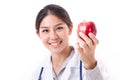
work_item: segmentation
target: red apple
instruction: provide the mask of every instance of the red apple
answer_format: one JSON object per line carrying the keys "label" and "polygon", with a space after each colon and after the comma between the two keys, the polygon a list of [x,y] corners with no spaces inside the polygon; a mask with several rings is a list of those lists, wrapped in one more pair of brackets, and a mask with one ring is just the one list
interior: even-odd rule
{"label": "red apple", "polygon": [[77,33],[78,37],[80,37],[79,32],[82,32],[88,36],[88,33],[91,32],[95,35],[96,35],[97,31],[96,27],[94,23],[95,22],[90,21],[86,21],[88,22],[84,21],[80,23],[79,24],[77,29]]}

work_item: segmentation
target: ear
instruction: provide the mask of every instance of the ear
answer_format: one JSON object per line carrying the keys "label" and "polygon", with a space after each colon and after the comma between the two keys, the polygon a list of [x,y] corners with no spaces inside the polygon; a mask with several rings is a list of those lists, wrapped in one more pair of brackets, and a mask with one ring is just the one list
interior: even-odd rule
{"label": "ear", "polygon": [[40,37],[39,31],[37,31],[36,29],[36,33],[40,39]]}
{"label": "ear", "polygon": [[70,26],[69,29],[69,35],[71,35],[73,27],[74,26]]}

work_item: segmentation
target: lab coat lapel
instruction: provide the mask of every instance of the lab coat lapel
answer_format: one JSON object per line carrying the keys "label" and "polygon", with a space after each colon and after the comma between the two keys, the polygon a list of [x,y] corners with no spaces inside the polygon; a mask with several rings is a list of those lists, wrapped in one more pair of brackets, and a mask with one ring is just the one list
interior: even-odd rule
{"label": "lab coat lapel", "polygon": [[69,66],[68,69],[67,67],[62,75],[61,80],[69,80],[71,74],[71,70]]}
{"label": "lab coat lapel", "polygon": [[50,68],[47,67],[44,71],[45,72],[43,76],[44,79],[42,80],[53,80],[52,72]]}
{"label": "lab coat lapel", "polygon": [[51,60],[51,56],[48,56],[44,63],[43,78],[42,80],[53,80],[52,65]]}
{"label": "lab coat lapel", "polygon": [[[59,80],[75,80],[71,77],[78,75],[79,78],[79,70],[80,62],[79,64],[80,60],[78,53],[77,55],[73,50],[73,54],[74,54],[72,58],[68,63],[63,74],[62,75],[61,79]],[[73,75],[73,72],[77,72],[75,73]],[[79,79],[78,77],[77,79]]]}

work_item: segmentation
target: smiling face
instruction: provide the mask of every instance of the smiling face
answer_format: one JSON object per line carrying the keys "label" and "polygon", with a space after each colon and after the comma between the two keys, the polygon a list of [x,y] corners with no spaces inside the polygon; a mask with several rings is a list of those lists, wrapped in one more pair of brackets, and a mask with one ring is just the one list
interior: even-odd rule
{"label": "smiling face", "polygon": [[39,31],[37,34],[38,34],[41,40],[45,46],[47,48],[53,53],[60,53],[65,52],[63,51],[69,48],[69,43],[68,45],[69,41],[69,35],[71,34],[72,30],[72,26],[70,27],[66,26],[68,25],[60,19],[54,15],[48,14],[50,15],[48,15],[45,17],[43,19],[40,24]]}

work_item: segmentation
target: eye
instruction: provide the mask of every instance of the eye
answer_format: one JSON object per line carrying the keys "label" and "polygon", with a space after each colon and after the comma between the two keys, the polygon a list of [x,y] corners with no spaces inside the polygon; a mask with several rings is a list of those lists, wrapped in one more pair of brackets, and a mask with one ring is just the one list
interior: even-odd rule
{"label": "eye", "polygon": [[63,29],[63,28],[64,27],[61,26],[57,27],[57,31],[58,29],[59,31]]}
{"label": "eye", "polygon": [[50,31],[48,29],[44,29],[40,32],[46,33]]}

